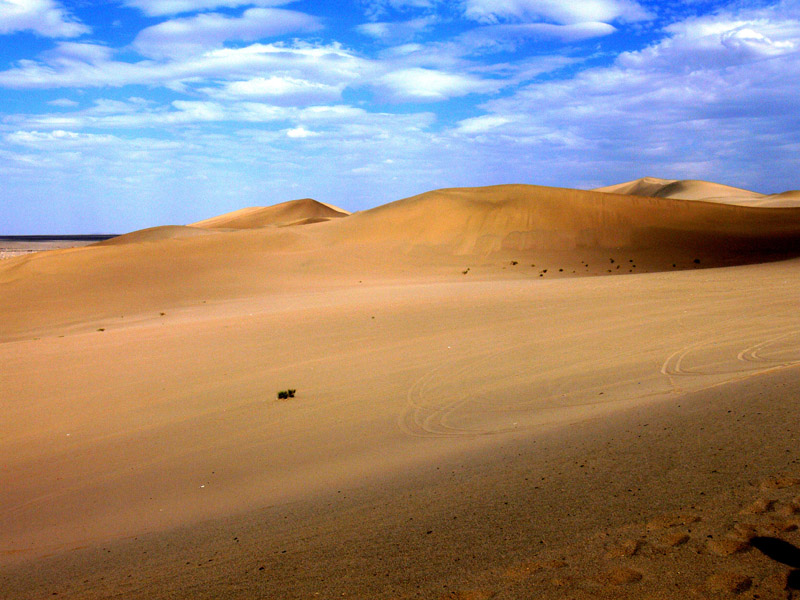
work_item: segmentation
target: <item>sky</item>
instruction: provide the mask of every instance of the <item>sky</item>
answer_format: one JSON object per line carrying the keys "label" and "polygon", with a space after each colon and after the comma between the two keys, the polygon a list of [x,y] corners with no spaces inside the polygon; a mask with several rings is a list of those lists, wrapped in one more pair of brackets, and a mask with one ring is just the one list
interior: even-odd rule
{"label": "sky", "polygon": [[264,206],[307,196],[354,212],[441,187],[523,183],[588,189],[648,176],[708,180],[766,193],[800,188],[800,0],[736,2],[713,0],[425,0],[339,0],[335,2],[278,0],[0,0],[0,235],[126,232],[156,225],[188,223],[247,206]]}

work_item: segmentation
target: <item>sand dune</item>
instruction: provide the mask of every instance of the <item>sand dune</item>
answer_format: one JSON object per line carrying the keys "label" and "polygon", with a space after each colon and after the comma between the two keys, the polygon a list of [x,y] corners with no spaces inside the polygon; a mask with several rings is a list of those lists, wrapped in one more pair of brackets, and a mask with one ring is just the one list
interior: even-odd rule
{"label": "sand dune", "polygon": [[[339,219],[309,202],[284,203],[279,210],[248,209],[205,225],[148,229],[93,246],[33,254],[0,262],[0,388],[4,418],[0,420],[0,585],[5,598],[386,598],[645,598],[718,597],[741,591],[764,598],[786,597],[787,568],[763,554],[765,537],[800,545],[800,472],[795,461],[800,417],[800,322],[797,315],[800,209],[747,207],[691,200],[516,185],[433,191]],[[297,389],[294,399],[277,400],[278,390]],[[299,227],[281,225],[325,218]]]}
{"label": "sand dune", "polygon": [[764,196],[761,194],[743,189],[711,182],[696,180],[670,180],[651,177],[646,177],[640,179],[600,188],[593,190],[599,192],[691,200],[703,200],[709,198],[749,199]]}
{"label": "sand dune", "polygon": [[608,193],[703,201],[744,206],[767,207],[800,207],[800,193],[794,191],[768,195],[716,183],[697,180],[671,180],[648,177],[623,183],[599,188],[592,191]]}
{"label": "sand dune", "polygon": [[337,241],[355,239],[374,242],[397,241],[416,247],[442,248],[449,253],[469,255],[489,255],[503,251],[653,250],[666,254],[688,248],[722,256],[734,245],[738,256],[741,251],[760,251],[753,245],[760,239],[779,245],[787,242],[793,247],[800,233],[800,211],[756,210],[739,207],[646,197],[524,185],[504,185],[481,188],[465,188],[438,190],[388,204],[356,215],[338,224]]}
{"label": "sand dune", "polygon": [[211,229],[249,229],[270,226],[287,226],[308,224],[347,216],[349,213],[337,207],[306,198],[282,203],[266,207],[249,207],[193,223],[192,227]]}

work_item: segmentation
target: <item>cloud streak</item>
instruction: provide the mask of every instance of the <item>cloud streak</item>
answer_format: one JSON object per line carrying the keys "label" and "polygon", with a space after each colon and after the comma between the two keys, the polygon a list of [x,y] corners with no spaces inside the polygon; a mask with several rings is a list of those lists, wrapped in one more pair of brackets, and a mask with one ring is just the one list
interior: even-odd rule
{"label": "cloud streak", "polygon": [[155,17],[176,15],[186,13],[207,11],[222,8],[236,8],[244,6],[274,7],[290,4],[297,0],[123,0],[124,5],[140,10],[146,15]]}
{"label": "cloud streak", "polygon": [[254,8],[246,10],[239,18],[215,13],[202,14],[192,17],[169,20],[145,29],[139,33],[133,43],[133,47],[142,55],[153,58],[192,56],[210,49],[220,47],[227,41],[242,41],[247,42],[290,33],[317,31],[323,27],[316,18],[300,12],[270,8]]}
{"label": "cloud streak", "polygon": [[90,28],[76,19],[59,3],[52,0],[0,0],[0,35],[18,32],[29,31],[44,37],[65,38],[72,38],[91,32]]}
{"label": "cloud streak", "polygon": [[464,0],[464,10],[466,17],[480,22],[493,23],[509,20],[528,22],[542,20],[560,24],[572,24],[590,22],[610,23],[618,20],[627,22],[645,20],[653,16],[635,0],[572,0],[568,2],[557,0]]}

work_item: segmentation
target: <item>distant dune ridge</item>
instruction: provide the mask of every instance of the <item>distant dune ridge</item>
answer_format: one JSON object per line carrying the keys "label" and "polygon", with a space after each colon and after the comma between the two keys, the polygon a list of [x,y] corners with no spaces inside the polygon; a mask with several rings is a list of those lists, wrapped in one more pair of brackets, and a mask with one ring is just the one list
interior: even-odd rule
{"label": "distant dune ridge", "polygon": [[640,179],[595,189],[599,192],[691,200],[697,200],[746,206],[773,207],[795,207],[800,206],[800,191],[789,191],[778,194],[766,195],[735,187],[699,180],[672,180],[647,177]]}

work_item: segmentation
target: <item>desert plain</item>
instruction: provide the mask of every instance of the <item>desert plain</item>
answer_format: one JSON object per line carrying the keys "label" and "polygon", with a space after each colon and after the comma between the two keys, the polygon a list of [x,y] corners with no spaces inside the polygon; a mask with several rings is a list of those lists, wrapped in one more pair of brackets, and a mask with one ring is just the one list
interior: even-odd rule
{"label": "desert plain", "polygon": [[92,245],[33,253],[0,261],[0,491],[0,595],[4,598],[453,598],[792,598],[800,595],[800,192],[764,195],[713,183],[648,178],[591,191],[518,185],[437,190],[353,214],[309,198],[237,211],[188,225],[141,230]]}

